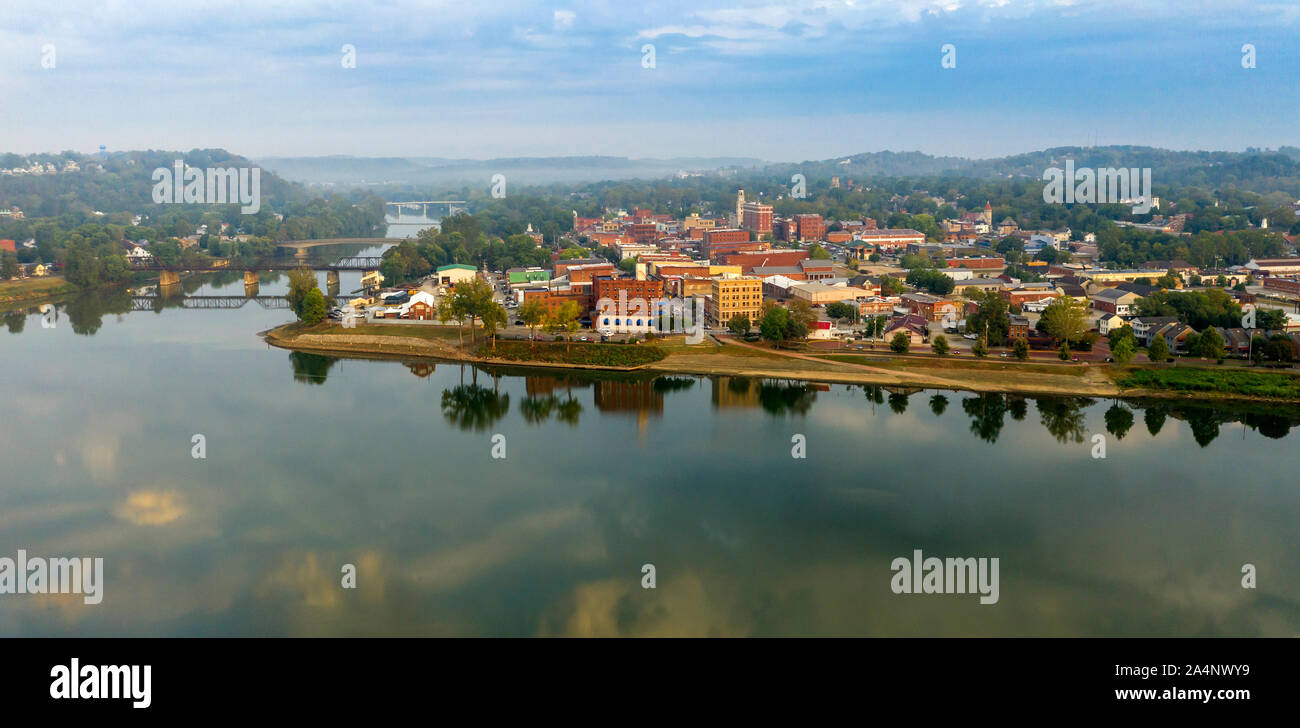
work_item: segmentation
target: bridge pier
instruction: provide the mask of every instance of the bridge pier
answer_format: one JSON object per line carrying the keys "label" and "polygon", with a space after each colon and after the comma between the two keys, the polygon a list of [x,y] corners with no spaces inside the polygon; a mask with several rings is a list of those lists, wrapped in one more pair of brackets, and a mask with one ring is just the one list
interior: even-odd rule
{"label": "bridge pier", "polygon": [[340,286],[340,278],[338,270],[327,270],[326,281],[327,295],[331,297],[337,297]]}
{"label": "bridge pier", "polygon": [[179,286],[180,282],[180,277],[178,272],[163,270],[160,271],[159,284],[160,288]]}
{"label": "bridge pier", "polygon": [[259,292],[260,282],[256,271],[249,270],[244,272],[243,276],[244,282],[245,296],[249,297],[256,296]]}

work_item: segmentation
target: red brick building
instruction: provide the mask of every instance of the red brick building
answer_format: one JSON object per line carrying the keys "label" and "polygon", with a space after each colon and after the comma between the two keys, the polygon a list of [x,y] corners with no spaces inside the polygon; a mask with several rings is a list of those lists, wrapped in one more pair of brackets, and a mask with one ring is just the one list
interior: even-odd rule
{"label": "red brick building", "polygon": [[658,237],[658,226],[654,223],[635,223],[627,226],[626,231],[632,240],[637,243],[652,244]]}
{"label": "red brick building", "polygon": [[743,273],[748,274],[756,267],[774,267],[795,266],[809,257],[809,252],[802,250],[778,250],[774,249],[754,252],[741,252],[724,254],[717,257],[715,262],[722,265],[740,265]]}
{"label": "red brick building", "polygon": [[773,233],[773,209],[771,205],[754,202],[747,202],[743,207],[741,225],[744,229],[752,231],[760,236]]}
{"label": "red brick building", "polygon": [[703,240],[701,247],[702,254],[711,259],[730,253],[749,251],[760,251],[768,249],[768,244],[758,241],[750,241],[749,231],[736,229],[715,229],[704,231]]}
{"label": "red brick building", "polygon": [[816,214],[800,214],[794,216],[797,239],[803,241],[820,241],[824,239],[826,234],[826,226],[821,216]]}

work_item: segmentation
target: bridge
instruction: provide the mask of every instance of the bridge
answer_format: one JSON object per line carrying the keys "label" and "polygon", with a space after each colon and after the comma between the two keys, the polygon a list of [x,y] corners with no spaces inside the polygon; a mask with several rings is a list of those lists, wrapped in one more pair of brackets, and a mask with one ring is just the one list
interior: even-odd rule
{"label": "bridge", "polygon": [[448,215],[454,215],[457,211],[456,205],[463,206],[467,204],[465,200],[445,200],[441,201],[407,201],[395,202],[389,201],[385,202],[385,207],[394,206],[397,208],[397,224],[402,222],[401,212],[404,208],[413,207],[420,207],[422,221],[428,221],[428,216],[427,209],[428,205],[448,205]]}
{"label": "bridge", "polygon": [[205,309],[240,309],[251,301],[266,309],[289,309],[288,299],[281,296],[226,296],[202,295],[200,296],[133,296],[130,310],[134,312],[157,311],[166,308]]}
{"label": "bridge", "polygon": [[158,271],[160,287],[178,286],[182,272],[205,273],[243,271],[245,289],[250,295],[259,284],[257,273],[261,271],[290,271],[305,267],[317,271],[327,271],[327,286],[337,289],[339,282],[339,271],[359,271],[363,273],[363,284],[375,287],[382,279],[377,277],[377,271],[384,258],[377,256],[360,256],[339,259],[331,263],[319,263],[296,257],[292,259],[278,257],[253,260],[233,259],[209,259],[189,264],[183,263],[165,264],[155,257],[131,260],[131,268],[138,271]]}
{"label": "bridge", "polygon": [[384,258],[380,256],[359,256],[342,258],[332,263],[313,262],[306,259],[273,258],[252,260],[230,259],[214,259],[194,264],[179,263],[170,265],[163,263],[156,258],[149,258],[131,261],[131,266],[134,270],[147,271],[192,272],[253,271],[287,271],[305,267],[319,271],[367,271],[377,269]]}
{"label": "bridge", "polygon": [[371,237],[369,238],[331,238],[281,241],[274,243],[277,247],[284,247],[299,250],[316,247],[332,245],[358,244],[371,245],[388,245],[400,243],[401,239],[393,238]]}

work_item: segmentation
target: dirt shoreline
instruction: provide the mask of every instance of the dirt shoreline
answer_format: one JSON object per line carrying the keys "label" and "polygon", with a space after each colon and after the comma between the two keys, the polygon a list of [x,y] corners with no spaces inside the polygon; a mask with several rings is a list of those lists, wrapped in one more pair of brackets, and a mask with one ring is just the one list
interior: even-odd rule
{"label": "dirt shoreline", "polygon": [[921,368],[899,371],[862,364],[828,361],[805,355],[780,355],[746,356],[727,353],[728,344],[705,353],[671,353],[659,362],[629,367],[504,360],[468,355],[452,344],[430,339],[398,336],[301,334],[285,336],[285,325],[258,334],[269,344],[286,350],[360,358],[387,360],[423,359],[484,365],[560,370],[582,370],[633,373],[641,372],[783,379],[836,384],[857,384],[1029,395],[1057,395],[1105,398],[1259,402],[1300,404],[1294,401],[1215,392],[1190,392],[1170,390],[1122,389],[1098,368],[1088,367],[1082,375],[1056,374],[1017,371],[944,369],[940,375]]}

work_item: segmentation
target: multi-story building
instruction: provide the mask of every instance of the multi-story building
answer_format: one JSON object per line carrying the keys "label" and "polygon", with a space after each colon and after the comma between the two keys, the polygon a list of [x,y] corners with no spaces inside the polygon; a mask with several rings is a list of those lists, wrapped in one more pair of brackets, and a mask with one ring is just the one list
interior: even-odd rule
{"label": "multi-story building", "polygon": [[924,244],[926,235],[918,231],[910,229],[878,229],[876,230],[863,230],[858,233],[858,239],[864,243],[870,244],[883,251],[891,252],[903,249],[910,244]]}
{"label": "multi-story building", "polygon": [[794,216],[797,239],[801,241],[819,241],[825,239],[826,231],[826,226],[821,216],[816,214],[800,214]]}
{"label": "multi-story building", "polygon": [[713,327],[724,327],[735,315],[747,315],[752,323],[756,324],[761,317],[763,298],[762,280],[754,277],[723,277],[712,280],[711,293],[706,303],[706,317]]}
{"label": "multi-story building", "polygon": [[659,279],[625,278],[615,278],[611,276],[600,276],[593,279],[592,296],[594,303],[592,325],[598,329],[609,329],[620,332],[643,332],[657,330],[661,304],[664,297],[664,281]]}
{"label": "multi-story building", "polygon": [[773,233],[773,206],[756,202],[748,202],[743,205],[741,227],[754,232],[760,236]]}
{"label": "multi-story building", "polygon": [[769,244],[759,241],[751,241],[748,230],[729,229],[722,229],[704,230],[701,251],[706,258],[713,259],[731,253],[751,251],[762,251],[768,249]]}
{"label": "multi-story building", "polygon": [[645,223],[635,223],[627,226],[626,231],[631,238],[636,243],[649,244],[654,242],[657,238],[659,234],[659,230],[658,225],[652,222]]}

